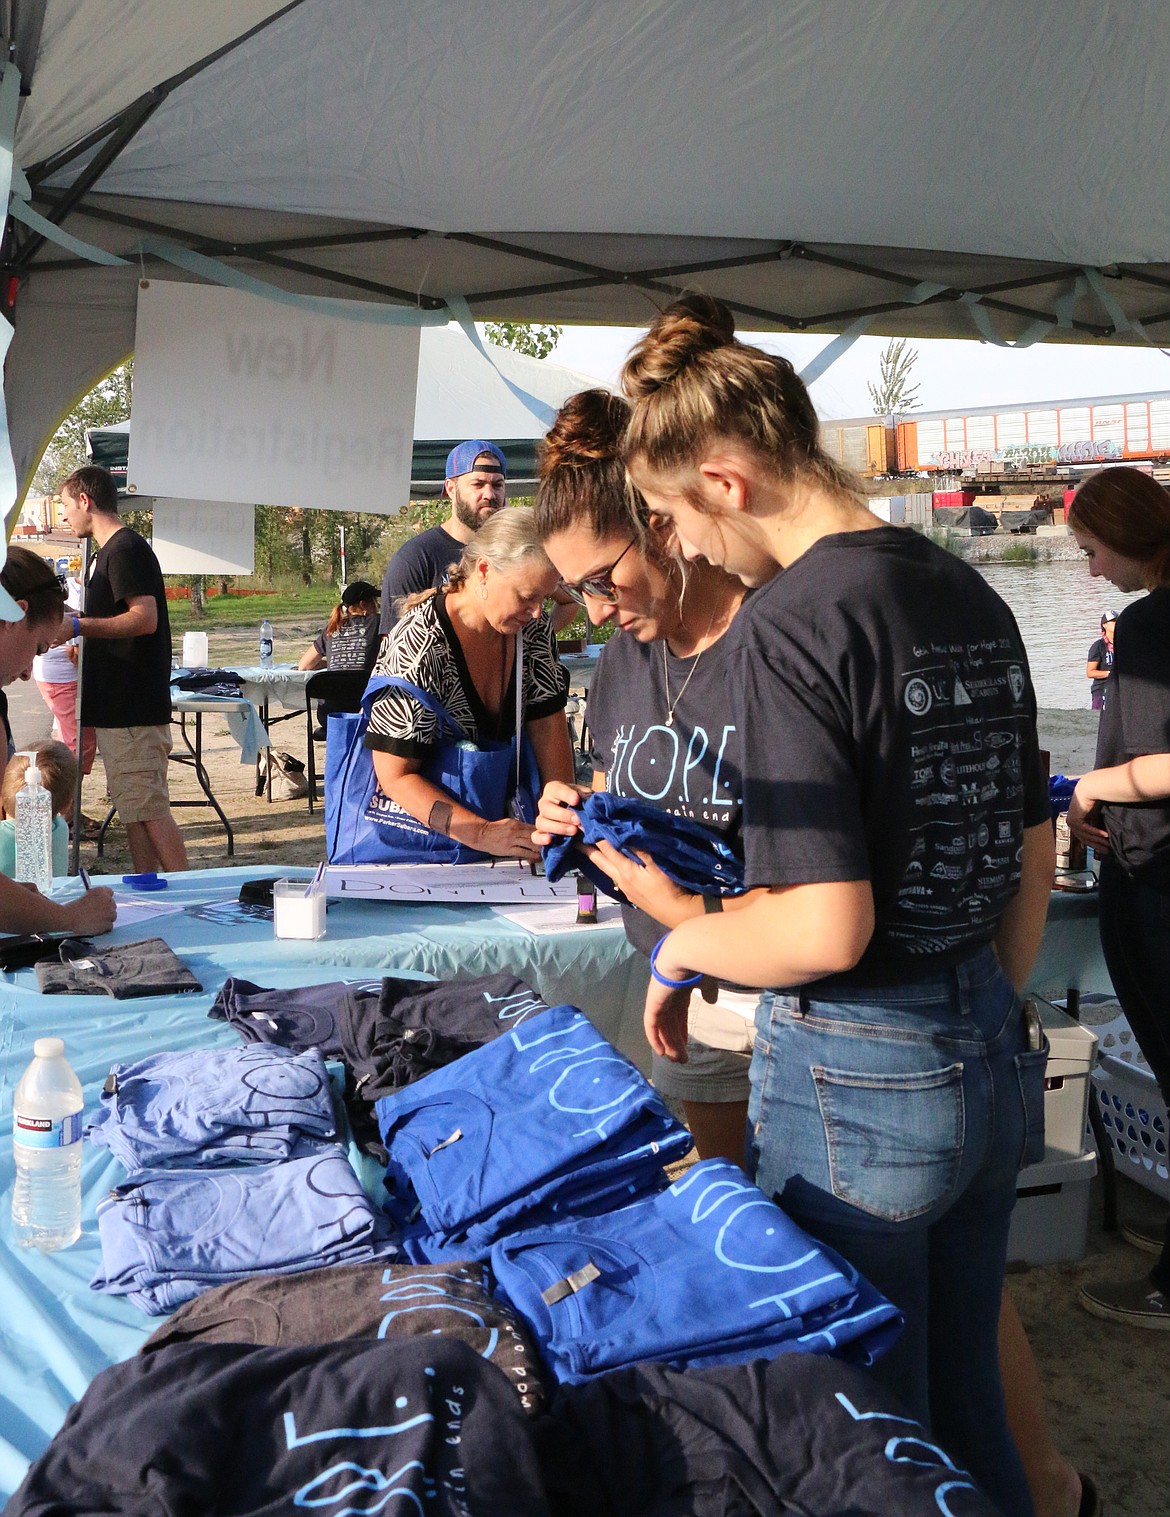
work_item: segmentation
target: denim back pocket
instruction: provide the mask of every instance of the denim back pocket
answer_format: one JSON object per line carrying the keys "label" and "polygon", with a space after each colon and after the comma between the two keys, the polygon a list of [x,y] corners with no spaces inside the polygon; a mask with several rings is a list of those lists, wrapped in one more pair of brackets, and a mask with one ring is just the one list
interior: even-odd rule
{"label": "denim back pocket", "polygon": [[1015,1064],[1023,1108],[1023,1141],[1019,1168],[1040,1162],[1045,1152],[1044,1087],[1049,1048],[1048,1041],[1045,1037],[1043,1048],[1036,1050],[1027,1050],[1015,1056]]}
{"label": "denim back pocket", "polygon": [[957,1184],[963,1153],[965,1118],[961,1062],[934,1070],[884,1074],[857,1073],[815,1067],[813,1071],[827,1144],[832,1191],[836,1198],[876,1218],[895,1223],[920,1216],[948,1202]]}

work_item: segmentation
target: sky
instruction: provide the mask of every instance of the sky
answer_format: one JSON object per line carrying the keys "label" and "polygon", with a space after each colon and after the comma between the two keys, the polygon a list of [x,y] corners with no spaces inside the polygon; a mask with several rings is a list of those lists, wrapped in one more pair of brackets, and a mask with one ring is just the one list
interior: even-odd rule
{"label": "sky", "polygon": [[[919,355],[912,376],[919,386],[919,409],[927,411],[1102,396],[1170,390],[1170,355],[1156,348],[1037,343],[1029,349],[1014,351],[977,341],[911,339]],[[862,336],[812,387],[812,398],[825,419],[862,416],[873,413],[866,382],[877,382],[879,356],[888,339]],[[639,333],[632,328],[566,327],[549,361],[573,368],[611,385],[616,383],[623,358]],[[833,339],[827,336],[744,332],[741,339],[790,358],[799,369]]]}

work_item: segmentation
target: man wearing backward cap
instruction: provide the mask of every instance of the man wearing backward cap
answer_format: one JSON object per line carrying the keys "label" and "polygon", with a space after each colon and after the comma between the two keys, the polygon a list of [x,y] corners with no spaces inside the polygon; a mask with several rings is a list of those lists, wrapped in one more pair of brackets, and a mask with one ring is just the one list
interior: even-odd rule
{"label": "man wearing backward cap", "polygon": [[420,533],[397,550],[388,563],[383,579],[380,630],[383,635],[394,626],[398,618],[395,601],[443,584],[449,566],[460,559],[464,547],[489,517],[505,505],[506,458],[496,445],[480,438],[459,443],[447,456],[444,491],[451,503],[450,516],[441,524]]}
{"label": "man wearing backward cap", "polygon": [[[442,524],[419,533],[399,548],[387,564],[382,587],[380,633],[384,636],[398,621],[397,601],[444,583],[449,566],[459,560],[465,547],[489,518],[505,505],[506,459],[501,449],[490,441],[475,439],[459,443],[447,456],[444,491],[451,503],[450,515]],[[552,613],[553,631],[558,631],[577,615],[577,603],[557,592]]]}

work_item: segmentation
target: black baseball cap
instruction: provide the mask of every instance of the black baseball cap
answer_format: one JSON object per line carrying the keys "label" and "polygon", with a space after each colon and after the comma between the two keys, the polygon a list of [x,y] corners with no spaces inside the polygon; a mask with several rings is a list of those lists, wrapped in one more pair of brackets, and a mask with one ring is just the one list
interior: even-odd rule
{"label": "black baseball cap", "polygon": [[358,580],[350,583],[344,588],[341,598],[341,605],[348,607],[366,601],[375,601],[379,599],[380,593],[378,589],[368,581]]}

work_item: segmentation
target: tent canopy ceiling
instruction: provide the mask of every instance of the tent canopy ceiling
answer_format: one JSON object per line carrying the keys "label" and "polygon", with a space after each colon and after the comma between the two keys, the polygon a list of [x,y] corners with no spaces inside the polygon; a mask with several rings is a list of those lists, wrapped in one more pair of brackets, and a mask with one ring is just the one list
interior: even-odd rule
{"label": "tent canopy ceiling", "polygon": [[[1133,318],[1158,342],[1170,339],[1170,37],[1161,0],[760,0],[646,0],[635,7],[616,0],[419,0],[407,7],[376,0],[24,0],[14,8],[16,52],[28,89],[15,149],[32,182],[34,207],[79,237],[131,258],[131,267],[97,270],[25,227],[8,227],[6,263],[23,278],[8,382],[18,467],[27,466],[47,427],[82,388],[132,348],[134,290],[143,236],[166,235],[276,284],[302,291],[437,307],[448,294],[466,296],[477,318],[642,324],[681,288],[700,286],[727,299],[747,327],[833,332],[866,315],[873,333],[1018,339],[1047,317],[1051,339],[1134,341]],[[37,373],[31,340],[49,342],[56,378]]]}

